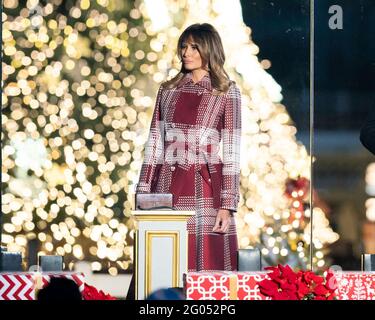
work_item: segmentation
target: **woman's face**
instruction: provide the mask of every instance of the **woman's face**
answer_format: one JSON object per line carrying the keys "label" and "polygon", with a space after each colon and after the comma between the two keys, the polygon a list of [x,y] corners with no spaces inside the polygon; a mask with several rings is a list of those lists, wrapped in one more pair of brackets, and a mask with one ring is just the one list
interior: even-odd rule
{"label": "woman's face", "polygon": [[190,36],[188,40],[183,42],[181,48],[182,61],[185,69],[190,71],[202,69],[202,59],[196,44]]}

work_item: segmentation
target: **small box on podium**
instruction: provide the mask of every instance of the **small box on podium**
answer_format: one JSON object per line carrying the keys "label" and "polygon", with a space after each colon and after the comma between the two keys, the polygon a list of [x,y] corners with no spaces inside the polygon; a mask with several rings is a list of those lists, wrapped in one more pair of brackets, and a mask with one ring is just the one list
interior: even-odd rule
{"label": "small box on podium", "polygon": [[62,271],[63,269],[63,258],[62,256],[54,255],[42,255],[40,256],[39,257],[39,265],[41,268],[42,272],[49,272]]}
{"label": "small box on podium", "polygon": [[257,248],[253,249],[239,249],[237,253],[237,263],[238,271],[260,271],[262,270],[261,257],[261,251]]}

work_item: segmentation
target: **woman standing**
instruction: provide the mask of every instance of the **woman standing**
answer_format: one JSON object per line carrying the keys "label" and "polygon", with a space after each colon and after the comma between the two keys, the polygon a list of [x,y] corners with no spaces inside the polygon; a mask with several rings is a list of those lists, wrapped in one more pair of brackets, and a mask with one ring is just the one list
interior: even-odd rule
{"label": "woman standing", "polygon": [[[194,210],[197,214],[188,220],[188,267],[188,271],[236,270],[236,254],[238,246],[234,214],[237,210],[239,199],[240,167],[241,107],[241,97],[239,89],[229,77],[223,68],[225,57],[220,36],[212,25],[206,23],[190,25],[179,37],[177,51],[182,64],[180,72],[171,80],[161,85],[158,92],[148,140],[145,151],[145,156],[136,193],[172,193],[175,210]],[[219,155],[220,141],[222,141],[222,160]]]}

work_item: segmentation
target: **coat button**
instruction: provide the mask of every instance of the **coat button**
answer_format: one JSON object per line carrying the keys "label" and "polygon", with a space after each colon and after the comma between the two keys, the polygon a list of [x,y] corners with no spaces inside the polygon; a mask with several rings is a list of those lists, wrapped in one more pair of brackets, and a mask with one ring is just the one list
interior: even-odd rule
{"label": "coat button", "polygon": [[174,172],[176,168],[174,167],[176,166],[171,166],[170,170],[173,172],[173,170]]}

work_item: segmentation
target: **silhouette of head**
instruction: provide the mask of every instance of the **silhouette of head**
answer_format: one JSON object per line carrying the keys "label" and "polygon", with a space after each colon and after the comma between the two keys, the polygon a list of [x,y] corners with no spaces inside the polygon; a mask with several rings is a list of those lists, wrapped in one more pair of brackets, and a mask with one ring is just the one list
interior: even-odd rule
{"label": "silhouette of head", "polygon": [[185,297],[182,291],[182,289],[176,288],[163,288],[155,291],[150,294],[146,299],[147,300],[185,300]]}
{"label": "silhouette of head", "polygon": [[49,284],[38,292],[37,296],[37,300],[42,300],[46,301],[55,300],[73,300],[75,301],[82,300],[82,296],[79,290],[78,286],[73,280],[59,277],[50,278],[52,279]]}

